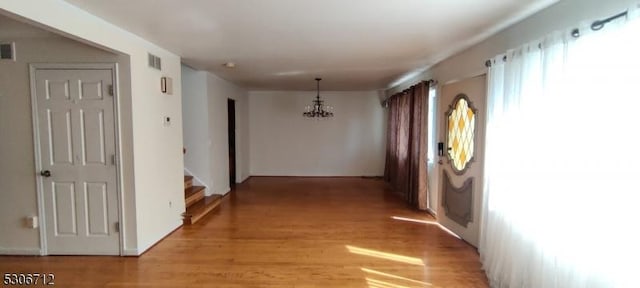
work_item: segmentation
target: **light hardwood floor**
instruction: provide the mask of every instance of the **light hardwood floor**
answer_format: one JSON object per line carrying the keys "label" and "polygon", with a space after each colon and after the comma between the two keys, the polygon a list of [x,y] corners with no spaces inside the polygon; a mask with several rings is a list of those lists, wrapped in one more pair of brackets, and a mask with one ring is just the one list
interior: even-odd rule
{"label": "light hardwood floor", "polygon": [[303,178],[257,177],[237,186],[235,191],[225,198],[219,208],[196,225],[182,227],[140,257],[81,257],[77,256],[31,257],[0,256],[0,272],[54,272],[56,286],[63,287],[374,287],[378,288],[429,287],[488,287],[487,281],[474,248],[440,229],[427,214],[411,210],[387,190],[381,180],[354,178]]}

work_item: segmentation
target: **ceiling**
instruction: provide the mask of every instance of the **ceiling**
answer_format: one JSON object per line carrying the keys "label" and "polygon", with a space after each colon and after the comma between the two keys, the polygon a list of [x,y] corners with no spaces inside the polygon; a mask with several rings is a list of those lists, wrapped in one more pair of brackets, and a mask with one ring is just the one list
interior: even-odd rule
{"label": "ceiling", "polygon": [[[148,40],[181,56],[183,63],[200,70],[207,70],[242,87],[253,90],[314,90],[316,76],[323,77],[322,90],[371,90],[388,88],[404,76],[419,71],[480,41],[503,28],[552,4],[558,0],[348,0],[327,0],[321,1],[299,0],[89,0],[65,0],[70,3]],[[235,62],[235,69],[223,67],[224,62]]]}

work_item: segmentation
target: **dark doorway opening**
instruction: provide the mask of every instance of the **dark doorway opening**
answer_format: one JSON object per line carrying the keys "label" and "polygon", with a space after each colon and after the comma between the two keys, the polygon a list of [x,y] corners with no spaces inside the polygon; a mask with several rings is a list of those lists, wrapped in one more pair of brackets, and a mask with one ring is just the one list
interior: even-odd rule
{"label": "dark doorway opening", "polygon": [[230,187],[233,188],[236,183],[236,137],[235,118],[235,101],[232,99],[228,99],[227,105],[228,115],[228,129],[229,163],[229,175]]}

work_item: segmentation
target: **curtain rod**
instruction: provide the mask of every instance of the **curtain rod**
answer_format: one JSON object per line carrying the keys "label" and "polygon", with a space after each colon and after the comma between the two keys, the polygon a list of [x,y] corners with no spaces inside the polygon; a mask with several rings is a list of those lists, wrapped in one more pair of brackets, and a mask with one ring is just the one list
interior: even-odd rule
{"label": "curtain rod", "polygon": [[432,79],[428,79],[430,80],[424,80],[412,85],[408,88],[405,89],[400,92],[394,93],[391,97],[387,97],[389,98],[393,97],[393,96],[401,93],[405,93],[409,91],[413,87],[422,83],[424,83],[429,87],[434,84],[437,84],[437,81]]}
{"label": "curtain rod", "polygon": [[628,15],[628,11],[625,11],[618,14],[617,14],[605,19],[599,20],[593,22],[590,27],[593,31],[597,31],[603,28],[605,25],[606,24],[618,18],[624,17]]}
{"label": "curtain rod", "polygon": [[400,92],[395,93],[392,95],[387,97],[383,100],[381,104],[386,107],[386,103],[392,98],[397,95],[400,94],[408,92],[411,88],[422,83],[425,83],[429,88],[434,86],[438,84],[438,81],[433,79],[428,79],[430,80],[424,80],[419,82],[415,84],[410,86],[409,88],[405,89]]}
{"label": "curtain rod", "polygon": [[[604,19],[594,21],[590,26],[591,30],[596,31],[600,30],[608,23],[619,18],[624,17],[628,15],[628,10],[623,12],[622,12]],[[577,27],[571,31],[571,35],[575,38],[578,38],[580,35],[580,31]],[[491,60],[486,60],[484,65],[488,68],[490,68],[492,64]],[[507,60],[507,56],[503,56],[503,61]],[[541,49],[541,45],[537,45],[540,47]]]}

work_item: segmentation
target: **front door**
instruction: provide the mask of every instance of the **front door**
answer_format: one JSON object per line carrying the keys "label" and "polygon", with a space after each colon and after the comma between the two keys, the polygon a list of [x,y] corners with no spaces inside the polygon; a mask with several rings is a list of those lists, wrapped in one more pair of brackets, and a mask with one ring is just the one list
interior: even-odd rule
{"label": "front door", "polygon": [[478,246],[479,236],[482,195],[484,123],[484,115],[486,99],[486,75],[476,77],[449,84],[443,86],[439,97],[439,124],[439,149],[441,148],[439,163],[439,197],[438,222],[474,246]]}
{"label": "front door", "polygon": [[39,151],[40,184],[45,214],[43,226],[46,243],[46,253],[52,255],[118,255],[120,250],[118,223],[117,174],[116,165],[113,77],[113,69],[59,69],[35,68],[33,75],[38,137],[36,145]]}

